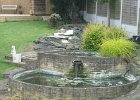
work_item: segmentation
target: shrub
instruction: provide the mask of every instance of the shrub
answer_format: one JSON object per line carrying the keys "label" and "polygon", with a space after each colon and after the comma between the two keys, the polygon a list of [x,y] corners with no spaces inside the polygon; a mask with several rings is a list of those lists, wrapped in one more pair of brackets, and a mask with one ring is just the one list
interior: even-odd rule
{"label": "shrub", "polygon": [[120,28],[113,27],[109,27],[105,30],[107,31],[104,31],[104,36],[106,40],[111,39],[117,39],[124,38],[126,34],[125,31]]}
{"label": "shrub", "polygon": [[85,50],[90,50],[97,51],[102,43],[103,37],[103,33],[105,29],[105,26],[103,24],[99,24],[93,25],[94,24],[91,24],[87,25],[87,26],[84,31],[82,37],[82,49]]}
{"label": "shrub", "polygon": [[48,19],[48,23],[50,26],[55,27],[59,26],[61,23],[61,18],[59,14],[54,13],[54,14],[51,15]]}
{"label": "shrub", "polygon": [[99,53],[103,56],[116,57],[117,56],[123,58],[130,58],[135,54],[136,50],[136,44],[135,43],[125,39],[121,39],[115,40],[117,39],[111,39],[113,40],[109,40],[103,43],[100,48],[100,52]]}

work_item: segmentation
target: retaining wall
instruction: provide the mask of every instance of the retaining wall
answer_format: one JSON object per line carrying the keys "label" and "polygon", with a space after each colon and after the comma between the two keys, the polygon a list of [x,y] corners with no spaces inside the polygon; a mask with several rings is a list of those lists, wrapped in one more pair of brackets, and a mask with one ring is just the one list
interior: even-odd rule
{"label": "retaining wall", "polygon": [[128,67],[121,61],[122,60],[118,58],[102,57],[86,57],[71,55],[62,55],[58,53],[52,52],[54,53],[38,53],[39,66],[40,66],[39,68],[58,69],[57,70],[65,72],[69,71],[73,66],[72,62],[76,60],[79,60],[83,62],[85,68],[87,68],[92,72],[99,72],[103,70],[106,70],[108,72],[126,72],[126,71]]}

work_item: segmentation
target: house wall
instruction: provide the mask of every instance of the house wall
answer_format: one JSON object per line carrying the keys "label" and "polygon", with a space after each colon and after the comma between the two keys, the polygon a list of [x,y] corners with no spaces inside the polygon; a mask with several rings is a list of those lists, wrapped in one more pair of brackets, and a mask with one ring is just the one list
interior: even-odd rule
{"label": "house wall", "polygon": [[[138,34],[138,30],[139,14],[139,10],[140,4],[139,6],[140,0],[116,0],[116,1],[113,5],[112,3],[112,7],[110,11],[111,12],[110,17],[111,18],[110,21],[110,26],[115,26],[125,29],[128,34],[128,36],[136,35]],[[86,21],[92,23],[105,23],[106,26],[108,24],[107,15],[107,5],[105,4],[99,4],[95,3],[96,2],[90,2],[90,0],[87,0],[86,6],[86,10],[84,11],[82,12],[84,12],[84,16],[83,16]],[[89,9],[94,9],[95,9],[95,13],[88,13]],[[94,4],[90,4],[92,3],[96,4],[96,7],[93,8],[93,5]],[[92,6],[92,7],[88,7],[88,6]],[[88,3],[89,1],[90,3]]]}
{"label": "house wall", "polygon": [[[0,6],[3,5],[19,5],[17,6],[21,5],[22,6],[21,10],[22,9],[23,14],[29,14],[30,12],[30,0],[0,0]],[[17,13],[13,10],[4,10],[0,9],[0,14],[10,14]]]}
{"label": "house wall", "polygon": [[[31,14],[32,13],[32,9],[34,9],[34,5],[33,7],[32,2],[33,1],[35,0],[0,0],[0,6],[3,5],[17,5],[17,6],[21,5],[22,6],[21,11],[22,9],[23,14]],[[49,0],[45,0],[45,5],[44,3],[45,8],[45,12],[43,12],[47,14],[45,15],[48,15],[52,13],[52,10],[51,10],[53,6],[51,5],[53,4],[50,4]],[[0,7],[0,14],[15,14],[19,12],[17,10],[17,12],[14,10],[2,10]],[[39,0],[36,2],[41,1]],[[38,9],[40,9],[39,7]]]}
{"label": "house wall", "polygon": [[30,13],[34,15],[45,15],[46,13],[46,1],[44,0],[31,0],[31,12]]}
{"label": "house wall", "polygon": [[53,13],[52,9],[53,7],[53,6],[50,2],[49,0],[46,0],[46,15],[49,15]]}

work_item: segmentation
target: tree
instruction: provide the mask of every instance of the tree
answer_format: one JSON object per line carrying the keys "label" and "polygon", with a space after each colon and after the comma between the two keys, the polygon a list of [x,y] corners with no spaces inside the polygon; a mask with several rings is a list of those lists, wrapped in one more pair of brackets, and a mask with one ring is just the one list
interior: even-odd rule
{"label": "tree", "polygon": [[79,11],[78,0],[50,0],[50,1],[54,6],[53,11],[56,13],[60,14],[61,17],[66,20],[70,20],[71,22],[75,22],[74,21],[78,16],[79,18]]}

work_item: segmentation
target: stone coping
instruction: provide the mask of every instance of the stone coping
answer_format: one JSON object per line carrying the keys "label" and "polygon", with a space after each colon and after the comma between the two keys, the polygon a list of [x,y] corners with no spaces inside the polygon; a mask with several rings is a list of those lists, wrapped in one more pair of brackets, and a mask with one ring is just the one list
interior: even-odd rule
{"label": "stone coping", "polygon": [[[30,71],[26,69],[24,70],[22,69],[21,71],[17,72],[14,73],[14,72],[9,75],[9,79],[15,80],[15,81],[27,84],[38,86],[42,86],[44,85],[40,85],[28,83],[17,80],[13,78],[14,76],[15,75],[19,73],[25,72],[26,71]],[[128,85],[136,82],[140,80],[139,76],[135,76],[136,78],[136,80],[132,82],[126,84],[115,86],[107,86],[110,87],[118,87]],[[76,87],[62,87],[50,86],[45,86],[43,87],[48,87],[61,88],[76,88]],[[95,88],[108,88],[106,87],[92,87]],[[82,87],[77,87],[78,88],[80,88]],[[82,89],[86,89],[84,88],[82,88]],[[89,88],[91,88],[90,86]],[[33,68],[33,70],[34,70],[34,69]]]}
{"label": "stone coping", "polygon": [[[96,57],[92,56],[79,56],[72,54],[74,55],[69,54],[71,55],[63,54],[63,55],[60,53],[67,52],[72,52],[70,51],[53,51],[51,52],[39,52],[38,55],[38,60],[40,64],[40,67],[47,68],[56,68],[56,67],[63,70],[64,69],[65,71],[71,68],[72,66],[72,62],[76,60],[78,60],[82,61],[84,65],[86,68],[90,68],[92,70],[96,69],[95,70],[95,71],[99,70],[103,70],[108,69],[112,70],[113,65],[114,66],[116,66],[120,63],[122,63],[122,60],[120,58],[108,57],[94,56]],[[71,51],[74,52],[78,52],[76,51]],[[120,67],[116,67],[114,68],[118,68]],[[123,68],[126,66],[121,67]]]}
{"label": "stone coping", "polygon": [[[93,58],[97,57],[95,58],[120,58],[118,57],[106,57],[100,56],[95,54],[95,56],[80,56],[74,55],[62,54],[65,53],[71,53],[77,52],[82,54],[83,53],[92,53],[93,55],[94,52],[87,51],[81,50],[60,50],[62,51],[58,50],[55,50],[51,51],[39,51],[38,54],[49,54],[63,56],[71,56],[82,57]],[[76,54],[77,53],[75,53],[75,54]]]}

